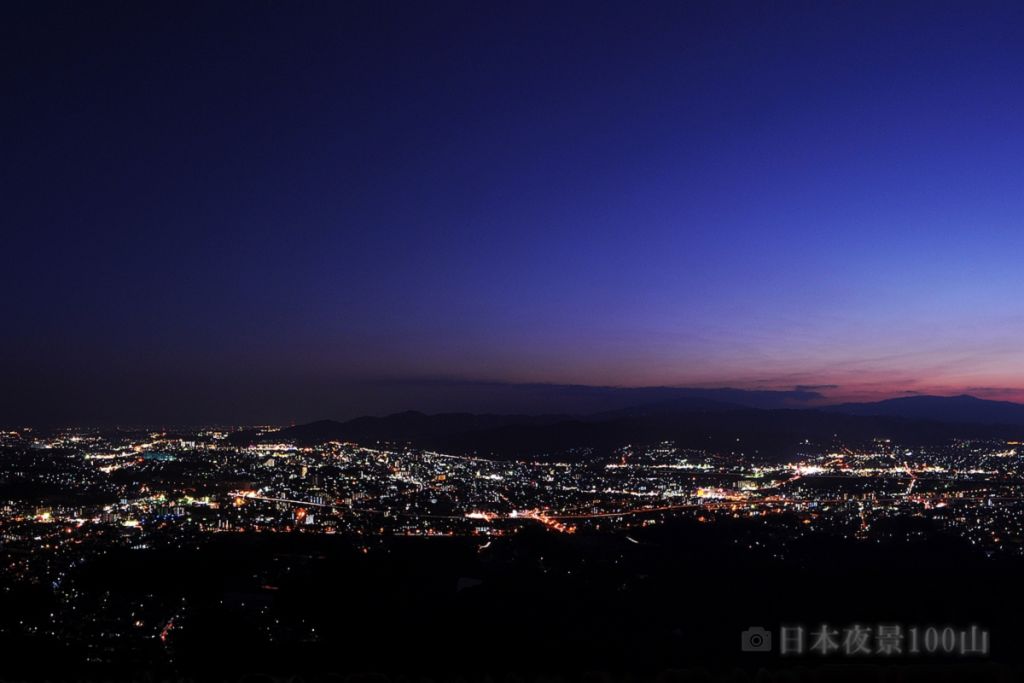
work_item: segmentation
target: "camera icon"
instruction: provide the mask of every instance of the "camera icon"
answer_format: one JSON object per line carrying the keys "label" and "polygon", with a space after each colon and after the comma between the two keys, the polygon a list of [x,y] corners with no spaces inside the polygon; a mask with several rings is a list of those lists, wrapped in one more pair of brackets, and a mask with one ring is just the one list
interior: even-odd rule
{"label": "camera icon", "polygon": [[769,631],[762,627],[751,627],[741,632],[741,650],[744,652],[770,652],[772,649],[772,635]]}

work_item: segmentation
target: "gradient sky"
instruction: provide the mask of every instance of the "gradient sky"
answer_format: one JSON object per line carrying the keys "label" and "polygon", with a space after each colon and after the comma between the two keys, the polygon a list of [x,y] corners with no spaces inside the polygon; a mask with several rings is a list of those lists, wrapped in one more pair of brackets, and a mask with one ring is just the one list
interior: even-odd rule
{"label": "gradient sky", "polygon": [[1024,399],[1024,3],[1016,2],[377,2],[9,3],[2,8],[3,320],[0,413],[9,420],[287,420],[407,409],[492,408],[485,391],[452,406],[449,386],[460,382],[777,388],[817,384],[828,401],[964,391],[987,397]]}

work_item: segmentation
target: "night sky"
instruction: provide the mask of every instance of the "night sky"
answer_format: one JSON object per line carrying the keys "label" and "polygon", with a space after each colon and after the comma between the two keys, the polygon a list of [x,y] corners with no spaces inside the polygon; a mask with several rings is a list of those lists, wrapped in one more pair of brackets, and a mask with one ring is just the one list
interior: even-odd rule
{"label": "night sky", "polygon": [[527,410],[517,383],[814,389],[827,401],[966,391],[987,398],[1024,399],[1024,2],[376,2],[9,2],[1,8],[3,221],[0,422],[288,421],[404,410]]}

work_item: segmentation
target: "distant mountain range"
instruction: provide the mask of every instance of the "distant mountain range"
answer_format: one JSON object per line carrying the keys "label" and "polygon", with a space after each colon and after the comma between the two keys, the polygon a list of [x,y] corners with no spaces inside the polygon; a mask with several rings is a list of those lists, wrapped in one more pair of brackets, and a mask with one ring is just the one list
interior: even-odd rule
{"label": "distant mountain range", "polygon": [[1004,425],[1024,426],[1024,404],[1002,401],[983,400],[968,394],[950,397],[934,396],[915,396],[891,399],[872,403],[849,403],[825,407],[821,410],[857,415],[887,416],[965,424]]}
{"label": "distant mountain range", "polygon": [[578,448],[605,450],[630,443],[672,440],[684,446],[709,448],[723,452],[755,452],[766,456],[791,455],[794,447],[808,439],[817,443],[830,442],[838,438],[846,442],[867,441],[874,438],[890,438],[906,444],[940,443],[953,438],[1024,438],[1024,405],[965,396],[916,396],[869,403],[853,403],[807,409],[754,407],[704,396],[690,395],[670,398],[629,408],[581,416],[563,415],[481,415],[462,413],[428,415],[412,411],[381,417],[362,417],[344,422],[324,420],[268,432],[238,432],[230,438],[239,445],[257,442],[287,442],[307,445],[339,440],[369,445],[381,442],[394,442],[458,453],[473,453],[504,457],[528,454],[555,454]]}

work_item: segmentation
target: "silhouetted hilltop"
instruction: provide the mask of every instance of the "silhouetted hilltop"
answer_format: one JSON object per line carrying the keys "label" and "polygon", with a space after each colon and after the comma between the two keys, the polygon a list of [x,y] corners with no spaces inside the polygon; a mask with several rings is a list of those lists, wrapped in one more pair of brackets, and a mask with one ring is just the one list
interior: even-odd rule
{"label": "silhouetted hilltop", "polygon": [[855,415],[885,416],[937,421],[958,424],[1002,425],[1024,426],[1024,405],[1005,401],[984,400],[970,395],[948,396],[914,396],[867,403],[850,403],[830,406],[822,410]]}

